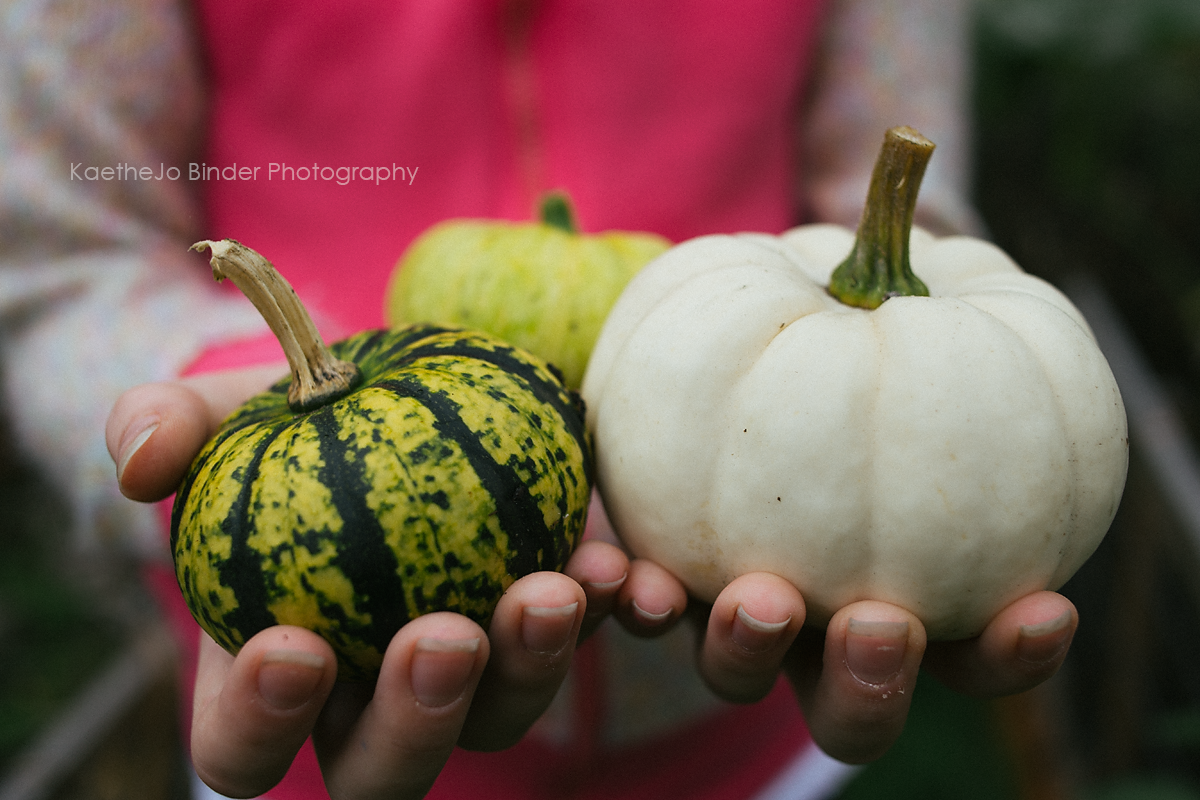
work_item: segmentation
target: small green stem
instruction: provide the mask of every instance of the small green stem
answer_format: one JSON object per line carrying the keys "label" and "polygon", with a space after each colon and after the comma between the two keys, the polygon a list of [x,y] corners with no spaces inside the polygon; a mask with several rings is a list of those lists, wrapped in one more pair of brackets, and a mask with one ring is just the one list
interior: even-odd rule
{"label": "small green stem", "polygon": [[210,263],[215,280],[231,279],[256,307],[278,339],[291,368],[292,381],[288,394],[289,406],[296,412],[308,411],[340,398],[354,389],[361,377],[358,367],[354,364],[334,357],[328,349],[306,310],[293,289],[268,260],[255,251],[231,239],[219,241],[200,241],[190,248],[199,252],[208,247],[211,253]]}
{"label": "small green stem", "polygon": [[574,234],[579,233],[572,206],[568,197],[564,192],[553,191],[545,194],[540,201],[539,218],[542,223],[559,229],[567,233]]}
{"label": "small green stem", "polygon": [[851,253],[832,273],[828,292],[844,304],[869,309],[877,308],[887,299],[897,296],[929,296],[928,288],[912,271],[909,254],[909,241],[920,184],[935,145],[910,127],[897,127],[888,131],[873,173],[866,203]]}

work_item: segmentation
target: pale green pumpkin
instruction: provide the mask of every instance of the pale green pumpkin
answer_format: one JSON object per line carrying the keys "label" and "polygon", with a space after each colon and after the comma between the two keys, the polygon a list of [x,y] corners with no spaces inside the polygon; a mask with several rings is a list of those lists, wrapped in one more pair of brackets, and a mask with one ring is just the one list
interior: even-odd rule
{"label": "pale green pumpkin", "polygon": [[590,235],[577,231],[568,199],[558,192],[543,198],[539,222],[519,223],[491,220],[450,220],[431,227],[412,244],[397,266],[387,292],[385,314],[390,325],[425,323],[462,326],[482,330],[538,355],[560,370],[568,387],[578,389],[598,332],[615,300],[633,275],[671,245],[666,239],[649,233],[613,231]]}

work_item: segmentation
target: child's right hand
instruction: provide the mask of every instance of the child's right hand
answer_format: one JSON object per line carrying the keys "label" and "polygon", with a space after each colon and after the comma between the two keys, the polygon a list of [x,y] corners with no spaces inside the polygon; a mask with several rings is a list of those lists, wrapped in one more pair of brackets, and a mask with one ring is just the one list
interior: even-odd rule
{"label": "child's right hand", "polygon": [[[542,571],[517,580],[501,599],[487,632],[463,615],[436,612],[411,621],[395,635],[386,653],[381,674],[374,687],[335,683],[336,663],[330,646],[313,632],[289,626],[272,627],[252,637],[235,658],[204,635],[198,664],[191,743],[192,760],[200,778],[222,794],[245,797],[265,793],[285,775],[300,746],[312,734],[328,790],[334,798],[423,797],[455,746],[494,751],[515,744],[550,703],[564,678],[580,635],[594,629],[616,604],[631,564],[614,544],[589,540],[576,549],[563,574]],[[110,415],[106,432],[123,493],[145,503],[160,500],[174,492],[195,456],[225,417],[241,402],[287,372],[282,366],[200,376],[134,388],[120,398]]]}

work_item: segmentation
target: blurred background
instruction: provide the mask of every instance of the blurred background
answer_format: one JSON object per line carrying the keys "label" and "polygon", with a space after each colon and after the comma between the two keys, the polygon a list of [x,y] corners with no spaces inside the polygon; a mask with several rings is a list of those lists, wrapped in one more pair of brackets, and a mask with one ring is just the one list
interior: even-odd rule
{"label": "blurred background", "polygon": [[[976,0],[976,201],[994,240],[1029,271],[1047,278],[1068,293],[1088,316],[1119,379],[1130,417],[1132,457],[1124,500],[1111,532],[1094,557],[1063,591],[1079,606],[1082,622],[1066,665],[1053,681],[1025,695],[990,702],[964,700],[923,679],[908,728],[895,750],[848,786],[844,797],[983,798],[1200,799],[1200,473],[1195,455],[1200,424],[1200,0]],[[178,739],[171,655],[127,564],[78,563],[63,536],[65,506],[14,450],[0,428],[0,798],[185,798],[187,791]]]}

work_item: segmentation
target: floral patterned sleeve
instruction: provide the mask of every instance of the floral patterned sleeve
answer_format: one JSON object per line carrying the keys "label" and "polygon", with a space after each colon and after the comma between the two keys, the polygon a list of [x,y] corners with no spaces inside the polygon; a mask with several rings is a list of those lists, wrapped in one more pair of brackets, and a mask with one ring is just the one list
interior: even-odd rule
{"label": "floral patterned sleeve", "polygon": [[121,498],[104,440],[104,420],[119,393],[135,384],[174,377],[208,343],[257,331],[261,325],[248,304],[215,291],[200,262],[186,256],[198,218],[186,170],[200,120],[202,96],[184,10],[170,0],[46,0],[13,0],[0,11],[0,325],[6,412],[20,444],[71,503],[76,540],[81,546],[116,545],[140,554],[161,552],[154,511]]}
{"label": "floral patterned sleeve", "polygon": [[811,93],[804,133],[804,165],[805,201],[815,219],[856,227],[874,163],[886,129],[905,124],[920,131],[937,145],[922,185],[916,221],[938,234],[958,233],[983,234],[983,226],[969,200],[970,152],[969,98],[971,71],[971,0],[832,0],[828,13],[823,50]]}

